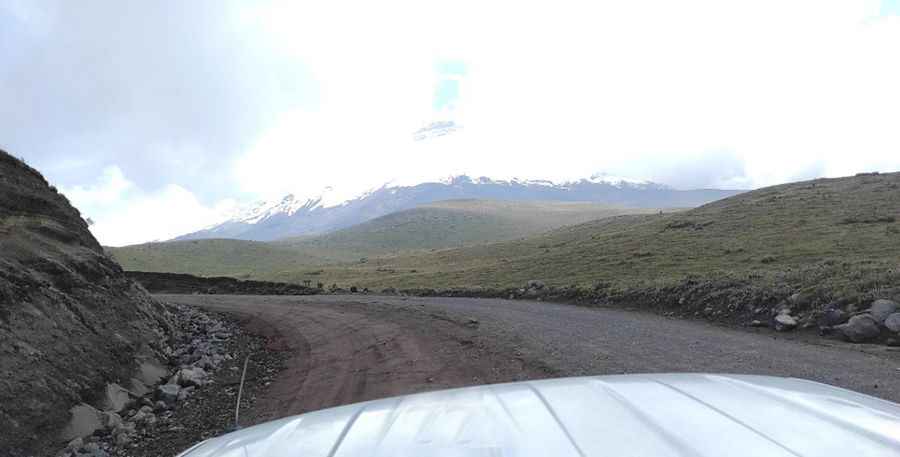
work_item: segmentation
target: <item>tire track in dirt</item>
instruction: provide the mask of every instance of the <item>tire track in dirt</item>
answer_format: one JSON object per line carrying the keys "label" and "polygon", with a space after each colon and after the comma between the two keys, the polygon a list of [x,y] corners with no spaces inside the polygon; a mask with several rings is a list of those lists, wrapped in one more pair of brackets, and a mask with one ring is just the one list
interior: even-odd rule
{"label": "tire track in dirt", "polygon": [[801,377],[839,386],[900,402],[900,353],[892,348],[853,345],[769,332],[739,330],[615,309],[594,309],[548,303],[486,299],[384,297],[370,296],[264,296],[186,295],[158,297],[168,301],[200,306],[237,315],[249,330],[268,336],[272,348],[290,351],[287,366],[246,416],[252,423],[349,403],[430,390],[471,385],[573,375],[595,375],[642,372],[707,372],[760,374]]}

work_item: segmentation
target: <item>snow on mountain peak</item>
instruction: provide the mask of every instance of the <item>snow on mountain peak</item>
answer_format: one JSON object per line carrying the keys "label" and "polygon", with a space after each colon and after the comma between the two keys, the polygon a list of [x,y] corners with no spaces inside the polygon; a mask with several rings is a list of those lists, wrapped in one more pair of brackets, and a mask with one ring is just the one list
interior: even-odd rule
{"label": "snow on mountain peak", "polygon": [[[255,224],[276,216],[292,216],[300,211],[311,211],[345,205],[353,201],[363,199],[380,190],[388,190],[392,193],[403,187],[411,187],[422,183],[402,183],[393,181],[373,188],[361,194],[353,195],[341,192],[330,186],[326,187],[319,193],[309,197],[299,197],[295,194],[288,194],[280,199],[259,201],[248,206],[240,207],[226,216],[223,221],[247,224]],[[601,173],[597,173],[586,179],[558,183],[548,180],[541,180],[513,178],[509,180],[497,180],[487,177],[473,178],[465,174],[450,175],[434,182],[449,186],[482,185],[532,186],[567,188],[580,183],[605,184],[620,188],[627,187],[639,187],[643,188],[656,187],[662,188],[666,187],[654,183]]]}
{"label": "snow on mountain peak", "polygon": [[667,186],[645,180],[640,180],[619,176],[613,175],[606,173],[595,173],[589,177],[586,181],[593,183],[600,183],[609,184],[618,187],[623,187],[627,186],[634,187],[646,187],[667,188]]}

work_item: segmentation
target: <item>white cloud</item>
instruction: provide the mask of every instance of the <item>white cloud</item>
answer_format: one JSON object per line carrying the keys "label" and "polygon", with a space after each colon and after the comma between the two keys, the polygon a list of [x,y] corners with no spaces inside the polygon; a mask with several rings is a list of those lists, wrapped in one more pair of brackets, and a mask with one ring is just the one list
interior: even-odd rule
{"label": "white cloud", "polygon": [[212,207],[204,205],[189,191],[181,186],[170,184],[155,192],[150,193],[142,191],[126,178],[118,167],[111,166],[106,168],[95,185],[87,187],[79,186],[61,190],[86,218],[90,218],[95,222],[90,228],[95,237],[104,245],[119,246],[155,240],[163,240],[194,231],[220,221],[235,205],[234,200],[224,200]]}
{"label": "white cloud", "polygon": [[[881,2],[868,0],[649,1],[360,1],[302,2],[273,0],[222,5],[225,23],[203,29],[230,31],[228,43],[240,41],[242,53],[219,70],[244,76],[237,85],[230,80],[209,85],[222,91],[203,91],[205,78],[198,78],[197,94],[244,94],[215,112],[203,112],[203,97],[189,98],[184,107],[170,100],[170,112],[195,112],[202,118],[253,107],[251,132],[219,144],[206,139],[249,124],[244,121],[214,123],[215,129],[200,129],[160,107],[149,111],[160,124],[200,133],[188,141],[164,135],[140,147],[170,151],[156,160],[164,170],[190,170],[191,180],[154,181],[149,193],[129,183],[142,182],[133,171],[131,181],[114,172],[105,173],[95,187],[73,189],[73,198],[97,224],[94,230],[105,244],[167,238],[205,225],[219,214],[208,196],[230,194],[247,198],[276,198],[289,191],[311,196],[331,185],[346,198],[387,181],[408,183],[460,173],[505,178],[574,179],[600,172],[660,181],[681,186],[756,187],[820,175],[835,176],[877,169],[884,171],[900,170],[900,59],[895,58],[900,39],[900,16],[882,14]],[[465,66],[453,111],[434,111],[435,86],[442,80],[435,63],[455,61]],[[449,116],[464,128],[451,136],[414,143],[413,131]],[[303,103],[276,103],[283,89],[293,87],[304,94]],[[100,142],[91,150],[114,151],[132,145],[124,141],[115,148]],[[261,67],[257,62],[271,62],[262,75],[249,71]],[[173,59],[173,71],[194,61]],[[156,58],[167,65],[165,51]]]}
{"label": "white cloud", "polygon": [[[674,162],[684,171],[720,150],[740,160],[745,176],[724,176],[717,182],[761,186],[798,178],[813,170],[829,175],[844,175],[871,168],[900,169],[900,140],[893,126],[900,125],[900,59],[893,58],[900,40],[900,21],[895,17],[878,17],[879,3],[866,1],[725,2],[707,1],[581,2],[333,2],[316,4],[275,2],[245,17],[260,24],[274,46],[304,62],[322,83],[321,103],[316,109],[286,114],[238,163],[238,180],[247,189],[288,187],[312,192],[327,183],[367,188],[389,178],[426,177],[458,171],[494,176],[567,179],[604,171],[650,177],[661,175],[657,165]],[[427,144],[412,144],[410,132],[434,119],[430,107],[436,61],[450,57],[465,62],[468,70],[457,116],[464,129],[453,138]]]}

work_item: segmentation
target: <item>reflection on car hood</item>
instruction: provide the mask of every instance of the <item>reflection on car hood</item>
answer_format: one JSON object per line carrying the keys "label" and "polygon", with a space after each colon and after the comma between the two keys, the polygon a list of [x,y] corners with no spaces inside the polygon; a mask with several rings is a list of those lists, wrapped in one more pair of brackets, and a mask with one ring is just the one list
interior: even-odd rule
{"label": "reflection on car hood", "polygon": [[753,376],[687,374],[582,377],[481,386],[417,394],[355,404],[281,419],[211,439],[181,455],[190,457],[387,456],[705,456],[900,456],[900,405],[842,389],[799,379]]}

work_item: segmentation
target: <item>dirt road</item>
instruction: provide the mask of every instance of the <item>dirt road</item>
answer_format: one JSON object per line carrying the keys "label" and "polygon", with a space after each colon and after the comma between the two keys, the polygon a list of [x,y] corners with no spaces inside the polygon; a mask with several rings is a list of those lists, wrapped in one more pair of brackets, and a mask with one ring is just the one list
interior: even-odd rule
{"label": "dirt road", "polygon": [[776,334],[766,330],[752,331],[738,330],[635,312],[535,302],[485,299],[354,296],[279,296],[161,295],[163,300],[199,306],[239,316],[247,327],[271,337],[272,344],[291,353],[287,366],[249,415],[253,422],[364,400],[449,387],[551,377],[646,372],[707,372],[764,374],[799,377],[824,382],[900,402],[900,349],[846,344],[799,336]]}

